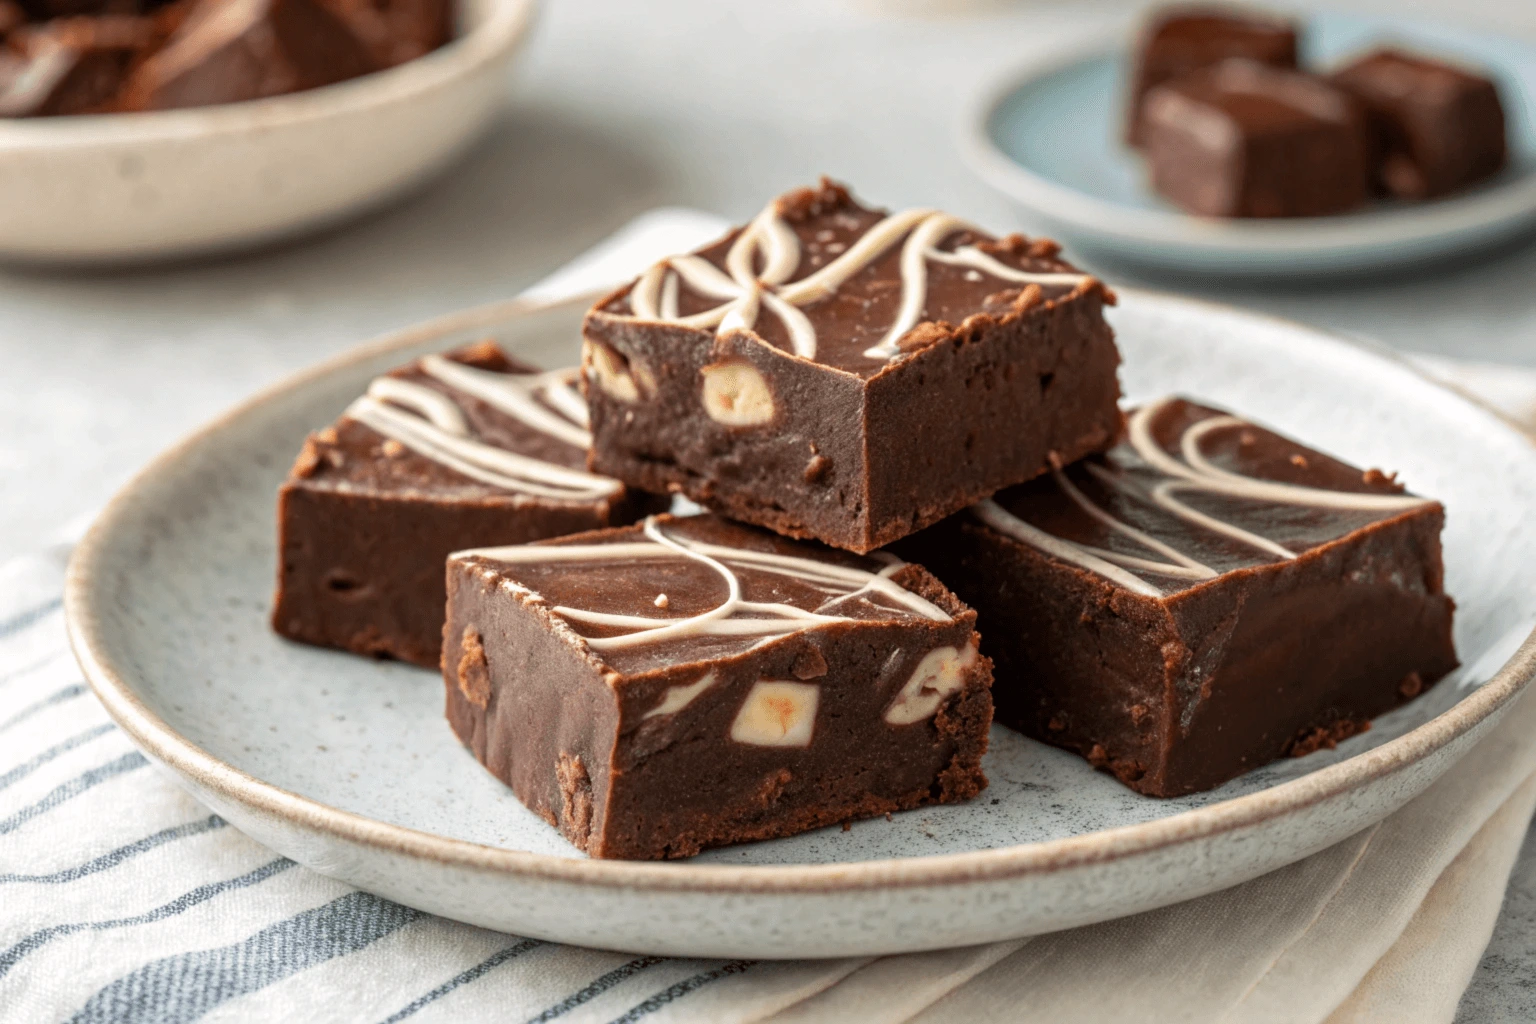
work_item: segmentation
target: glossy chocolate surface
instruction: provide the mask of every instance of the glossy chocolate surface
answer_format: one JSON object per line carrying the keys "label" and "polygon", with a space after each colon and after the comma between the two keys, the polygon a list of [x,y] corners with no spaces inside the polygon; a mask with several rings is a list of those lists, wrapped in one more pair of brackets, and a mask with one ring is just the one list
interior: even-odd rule
{"label": "glossy chocolate surface", "polygon": [[[1259,499],[1206,490],[1149,464],[1129,442],[1123,441],[1104,455],[1090,458],[1030,484],[1003,492],[994,499],[1003,509],[1060,539],[1160,565],[1179,564],[1118,526],[1127,526],[1222,574],[1281,561],[1282,556],[1176,514],[1149,497],[1158,487],[1177,487],[1177,500],[1203,516],[1273,542],[1296,556],[1339,539],[1367,525],[1400,515],[1404,508],[1372,509],[1334,508]],[[1285,437],[1215,409],[1176,399],[1161,409],[1151,426],[1151,438],[1172,458],[1183,461],[1182,447],[1192,427],[1217,418],[1225,424],[1200,436],[1196,449],[1217,468],[1249,478],[1345,494],[1402,497],[1405,492],[1393,479],[1375,470],[1360,470]],[[1206,583],[1131,564],[1125,568],[1169,596]],[[1063,479],[1095,511],[1090,511],[1063,486]]]}
{"label": "glossy chocolate surface", "polygon": [[[775,605],[849,622],[918,624],[949,619],[941,610],[898,584],[908,570],[897,569],[889,579],[879,575],[901,564],[891,557],[867,557],[781,537],[709,515],[683,518],[659,517],[651,526],[661,537],[696,552],[693,557],[655,542],[639,526],[547,542],[533,547],[588,551],[580,560],[538,560],[503,563],[495,557],[462,552],[456,558],[539,595],[559,615],[559,608],[638,617],[660,623],[698,616],[720,607],[731,591],[732,577],[743,602]],[[730,615],[719,633],[706,624],[699,633],[594,652],[606,665],[627,675],[740,655],[778,636],[787,636],[817,623],[794,617],[743,608]],[[586,639],[631,636],[636,628],[601,625],[568,616],[570,627]],[[733,634],[731,628],[747,622],[774,622],[783,625],[780,632]],[[816,575],[819,564],[851,578],[839,581]],[[631,553],[636,543],[656,549],[646,556]],[[774,556],[772,561],[752,561],[753,553]]]}
{"label": "glossy chocolate surface", "polygon": [[[299,463],[305,479],[315,486],[343,491],[380,490],[428,495],[438,499],[468,499],[507,496],[506,489],[472,478],[408,448],[387,445],[385,436],[346,415],[329,430],[312,436]],[[475,438],[487,444],[570,469],[585,470],[586,449],[557,439],[499,410],[479,398],[457,390],[425,373],[419,362],[391,371],[387,376],[424,387],[451,399],[462,411]],[[456,362],[493,372],[524,376],[542,372],[509,357],[492,343],[481,343],[448,354]],[[559,411],[537,392],[532,399],[557,416]]]}
{"label": "glossy chocolate surface", "polygon": [[[897,318],[902,290],[902,246],[899,242],[828,297],[800,307],[815,328],[818,341],[817,362],[868,378],[885,371],[887,363],[865,356]],[[888,211],[861,206],[843,187],[825,183],[819,188],[794,191],[778,200],[780,211],[800,241],[801,257],[787,284],[804,279],[834,260],[887,215]],[[968,267],[929,261],[926,267],[927,295],[918,322],[957,325],[977,314],[1001,316],[1010,312],[1027,286],[1005,281]],[[1028,240],[1016,234],[999,239],[968,229],[947,234],[938,247],[948,253],[972,244],[1011,268],[1034,273],[1081,273],[1059,257],[1059,245],[1047,239]],[[783,351],[791,351],[790,339],[780,318],[760,315],[752,331],[765,342]],[[738,228],[697,253],[724,272],[727,254],[742,230]],[[679,294],[679,314],[686,316],[717,307],[721,301],[685,288]],[[1082,286],[1076,284],[1039,285],[1041,299],[1060,299]],[[627,291],[611,298],[600,308],[613,313],[629,313]]]}

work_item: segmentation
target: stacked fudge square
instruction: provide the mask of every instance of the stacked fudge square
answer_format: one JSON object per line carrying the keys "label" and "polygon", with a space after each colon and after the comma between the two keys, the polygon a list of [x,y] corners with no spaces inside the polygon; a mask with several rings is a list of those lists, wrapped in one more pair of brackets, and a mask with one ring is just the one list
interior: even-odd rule
{"label": "stacked fudge square", "polygon": [[1180,208],[1199,215],[1227,217],[1316,217],[1354,210],[1376,194],[1408,202],[1448,195],[1495,175],[1508,162],[1505,117],[1496,83],[1482,73],[1439,59],[1389,47],[1366,53],[1333,70],[1311,73],[1301,65],[1299,30],[1294,22],[1258,11],[1222,6],[1176,6],[1156,12],[1146,26],[1136,52],[1127,107],[1126,140],[1144,155],[1152,187]]}
{"label": "stacked fudge square", "polygon": [[[483,765],[583,851],[595,857],[666,858],[977,795],[992,718],[1080,754],[1142,793],[1167,796],[1212,786],[1273,758],[1334,743],[1416,694],[1455,665],[1440,567],[1440,505],[1218,410],[1172,398],[1121,414],[1117,347],[1102,312],[1114,295],[1044,241],[992,236],[937,210],[871,210],[826,181],[775,199],[752,221],[698,252],[667,258],[595,305],[584,320],[580,401],[566,372],[536,373],[488,346],[428,358],[376,381],[337,424],[311,438],[281,496],[282,560],[275,627],[293,638],[429,663],[440,652],[450,726]],[[655,514],[665,496],[684,496],[710,510],[694,516]]]}

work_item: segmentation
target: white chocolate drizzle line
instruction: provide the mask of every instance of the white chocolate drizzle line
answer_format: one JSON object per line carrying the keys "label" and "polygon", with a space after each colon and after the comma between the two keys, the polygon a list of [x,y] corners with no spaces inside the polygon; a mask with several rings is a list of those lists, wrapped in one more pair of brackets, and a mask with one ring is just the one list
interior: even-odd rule
{"label": "white chocolate drizzle line", "polygon": [[[535,374],[518,374],[494,372],[456,362],[437,355],[428,355],[421,360],[421,368],[429,376],[447,386],[481,400],[506,415],[576,448],[587,449],[591,444],[586,403],[572,386],[579,370],[567,369]],[[541,404],[535,397],[540,394],[554,411]]]}
{"label": "white chocolate drizzle line", "polygon": [[[1251,425],[1229,414],[1205,419],[1189,426],[1179,440],[1183,462],[1167,453],[1152,436],[1153,425],[1173,399],[1165,398],[1144,406],[1128,419],[1130,444],[1149,467],[1170,477],[1146,490],[1095,463],[1084,465],[1102,484],[1156,505],[1184,521],[1258,549],[1281,560],[1293,560],[1298,556],[1278,543],[1193,508],[1173,496],[1180,491],[1202,492],[1247,501],[1370,512],[1402,510],[1428,504],[1430,500],[1411,495],[1344,492],[1255,479],[1217,467],[1201,452],[1201,441],[1215,430]],[[1058,538],[1022,520],[989,499],[973,507],[972,513],[990,526],[1059,559],[1084,567],[1137,593],[1157,597],[1161,592],[1126,569],[1134,569],[1175,578],[1202,580],[1220,575],[1214,570],[1098,508],[1059,468],[1052,473],[1057,484],[1087,515],[1171,561],[1157,561]]]}
{"label": "white chocolate drizzle line", "polygon": [[[970,245],[949,252],[937,248],[947,237],[962,230],[983,234],[967,221],[926,208],[903,211],[885,217],[830,263],[805,278],[786,284],[800,263],[800,242],[792,227],[781,218],[776,201],[760,212],[732,243],[725,259],[728,275],[698,255],[675,256],[649,267],[632,288],[628,299],[633,317],[702,329],[717,328],[717,335],[753,328],[764,306],[784,323],[795,355],[815,360],[818,342],[814,327],[799,307],[831,296],[849,279],[866,269],[906,235],[900,258],[902,293],[896,319],[879,342],[862,353],[866,358],[888,361],[899,353],[898,340],[919,323],[927,300],[927,260],[965,267],[999,279],[1022,284],[1078,286],[1091,276],[1077,273],[1036,273],[1013,268]],[[685,317],[678,314],[678,294],[682,285],[705,297],[723,300],[718,307]],[[761,272],[753,273],[759,254],[764,264]]]}
{"label": "white chocolate drizzle line", "polygon": [[353,402],[344,414],[422,456],[473,479],[514,492],[561,501],[593,501],[616,494],[623,488],[619,481],[571,469],[489,445],[472,437],[463,412],[451,399],[433,389],[394,377],[379,377],[370,384],[367,394]]}
{"label": "white chocolate drizzle line", "polygon": [[680,557],[703,564],[721,576],[728,592],[725,601],[704,613],[679,619],[597,612],[557,605],[552,610],[570,622],[635,630],[617,637],[583,638],[594,651],[619,649],[693,636],[783,636],[820,625],[853,620],[849,617],[807,610],[780,603],[747,601],[742,597],[740,580],[728,562],[757,571],[790,576],[831,594],[822,609],[872,591],[920,616],[945,623],[951,617],[931,602],[891,581],[890,575],[906,564],[895,559],[878,573],[786,555],[706,543],[664,534],[653,516],[642,524],[647,541],[586,545],[523,545],[458,551],[454,557],[479,557],[508,564],[590,561],[594,562]]}

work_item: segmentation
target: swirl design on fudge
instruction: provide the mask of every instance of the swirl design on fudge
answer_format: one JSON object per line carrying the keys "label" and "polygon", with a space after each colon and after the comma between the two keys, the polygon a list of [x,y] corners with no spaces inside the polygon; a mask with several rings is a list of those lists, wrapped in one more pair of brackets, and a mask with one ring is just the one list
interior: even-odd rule
{"label": "swirl design on fudge", "polygon": [[[1092,279],[1089,274],[1029,272],[1011,267],[969,244],[948,252],[939,247],[950,236],[964,230],[987,238],[984,232],[968,222],[941,212],[918,208],[892,214],[879,221],[833,261],[803,279],[789,281],[800,262],[800,241],[774,201],[759,213],[733,242],[726,256],[727,274],[699,255],[677,255],[653,265],[637,280],[628,297],[634,317],[701,329],[716,328],[718,336],[753,327],[764,307],[783,322],[796,355],[815,360],[818,342],[814,327],[799,307],[833,296],[843,283],[870,266],[905,236],[900,257],[902,295],[897,316],[879,343],[863,351],[866,358],[888,361],[899,354],[898,340],[918,324],[927,299],[927,261],[964,267],[1012,283],[1077,286]],[[718,307],[688,316],[678,315],[679,289],[684,284],[702,296],[723,300]],[[753,273],[759,255],[764,269]]]}
{"label": "swirl design on fudge", "polygon": [[[1202,493],[1254,502],[1368,512],[1395,512],[1431,503],[1431,499],[1405,494],[1370,494],[1340,491],[1255,479],[1217,467],[1202,453],[1201,442],[1214,431],[1253,424],[1231,415],[1213,416],[1190,425],[1179,438],[1180,459],[1169,454],[1154,438],[1152,428],[1173,399],[1164,397],[1143,407],[1128,417],[1127,430],[1130,445],[1149,468],[1167,478],[1146,489],[1090,461],[1084,468],[1108,487],[1157,506],[1183,521],[1249,546],[1279,560],[1295,560],[1296,554],[1278,543],[1193,508],[1174,496],[1182,492]],[[971,513],[989,526],[1058,559],[1083,567],[1132,591],[1150,597],[1161,597],[1163,592],[1128,570],[1138,570],[1177,579],[1204,580],[1221,575],[1214,569],[1118,519],[1092,502],[1058,467],[1051,472],[1058,487],[1089,516],[1170,561],[1140,557],[1059,538],[1027,522],[989,498],[972,507]]]}
{"label": "swirl design on fudge", "polygon": [[[881,596],[909,613],[946,623],[951,617],[929,601],[888,578],[907,563],[886,555],[890,562],[878,573],[794,556],[719,545],[664,534],[653,516],[643,522],[645,541],[596,544],[523,545],[459,551],[454,557],[479,557],[506,564],[630,559],[681,558],[702,564],[723,578],[728,595],[719,605],[695,616],[665,618],[597,612],[560,605],[551,609],[570,623],[633,629],[628,633],[610,637],[582,637],[590,648],[597,651],[620,649],[694,636],[761,636],[767,641],[826,624],[857,620],[822,611],[851,598]],[[780,603],[745,601],[740,580],[731,563],[751,570],[794,577],[830,595],[815,611]]]}
{"label": "swirl design on fudge", "polygon": [[[558,501],[585,502],[613,496],[623,490],[621,482],[526,456],[477,440],[458,404],[437,390],[396,377],[384,376],[371,381],[366,394],[348,406],[345,415],[430,460],[473,479],[517,493]],[[575,448],[589,447],[585,403],[571,386],[578,370],[568,369],[535,374],[498,373],[462,364],[437,356],[427,356],[419,363],[422,372],[453,389],[483,401],[500,412]]]}

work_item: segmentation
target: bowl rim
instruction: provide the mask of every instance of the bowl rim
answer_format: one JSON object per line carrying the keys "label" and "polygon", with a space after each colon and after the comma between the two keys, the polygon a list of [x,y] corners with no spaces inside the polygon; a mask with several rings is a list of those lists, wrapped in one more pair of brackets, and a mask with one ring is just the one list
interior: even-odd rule
{"label": "bowl rim", "polygon": [[[549,301],[514,299],[449,314],[363,344],[264,389],[183,438],[139,471],[107,504],[73,552],[66,574],[63,606],[70,645],[88,682],[111,716],[141,749],[206,791],[262,817],[277,819],[382,853],[432,861],[445,867],[602,888],[694,893],[828,893],[1011,880],[1144,855],[1261,824],[1342,795],[1362,785],[1404,771],[1444,747],[1502,709],[1536,677],[1536,629],[1488,681],[1431,720],[1378,747],[1264,790],[1152,821],[1058,839],[977,851],[829,864],[733,865],[585,859],[505,849],[386,823],[294,793],[243,772],[181,736],[139,699],[100,628],[96,579],[110,560],[122,522],[132,516],[141,491],[175,470],[185,453],[280,397],[317,383],[335,373],[444,336],[566,308],[585,308],[593,296]],[[1146,289],[1122,288],[1123,295],[1250,316],[1310,332],[1326,340],[1396,363],[1432,385],[1472,404],[1536,447],[1536,437],[1509,417],[1456,387],[1435,379],[1394,352],[1279,317]]]}
{"label": "bowl rim", "polygon": [[467,30],[433,51],[390,68],[308,90],[242,102],[171,110],[79,115],[47,118],[0,119],[0,153],[11,154],[116,144],[142,145],[177,140],[212,138],[348,116],[403,101],[439,89],[508,57],[524,42],[534,22],[537,0],[481,0],[482,17]]}
{"label": "bowl rim", "polygon": [[1171,210],[1142,209],[1093,196],[1044,176],[1012,158],[997,141],[992,128],[1000,109],[1020,92],[1049,78],[1089,63],[1110,61],[1123,66],[1125,46],[1093,41],[1070,47],[1053,59],[1026,62],[989,77],[971,96],[957,125],[957,141],[963,162],[991,187],[1054,223],[1106,239],[1164,246],[1174,244],[1215,254],[1289,256],[1305,254],[1335,256],[1429,240],[1470,231],[1497,230],[1500,235],[1513,234],[1536,219],[1536,167],[1514,179],[1470,193],[1403,207],[1374,208],[1334,216],[1262,221],[1202,217]]}

